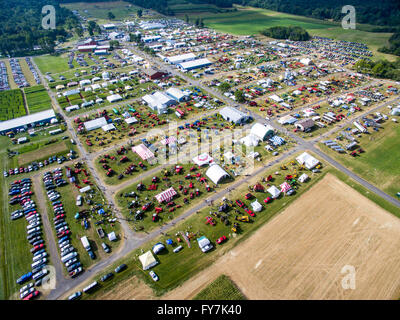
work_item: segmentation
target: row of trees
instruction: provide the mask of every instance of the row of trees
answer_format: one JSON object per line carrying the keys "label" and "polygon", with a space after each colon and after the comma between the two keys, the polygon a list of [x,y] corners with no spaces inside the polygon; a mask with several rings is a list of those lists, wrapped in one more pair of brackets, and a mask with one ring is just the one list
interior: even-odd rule
{"label": "row of trees", "polygon": [[308,32],[304,29],[300,27],[291,26],[287,27],[281,26],[278,26],[274,27],[268,28],[259,32],[263,35],[276,39],[288,39],[294,41],[306,41],[310,39],[310,36]]}
{"label": "row of trees", "polygon": [[400,57],[395,62],[391,62],[387,60],[381,60],[374,62],[374,61],[362,59],[357,62],[354,67],[359,72],[371,75],[375,77],[390,79],[396,80],[400,80]]}

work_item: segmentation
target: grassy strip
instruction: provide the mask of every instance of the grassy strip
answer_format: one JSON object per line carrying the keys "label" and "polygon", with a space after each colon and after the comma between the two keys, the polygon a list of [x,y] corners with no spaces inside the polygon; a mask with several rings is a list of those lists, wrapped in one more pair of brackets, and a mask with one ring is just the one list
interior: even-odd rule
{"label": "grassy strip", "polygon": [[24,106],[24,102],[22,92],[20,89],[16,89],[10,90],[0,92],[0,121],[8,120],[20,117],[26,115],[26,111]]}
{"label": "grassy strip", "polygon": [[34,113],[49,109],[51,108],[51,101],[49,96],[46,90],[43,85],[33,86],[35,87],[25,88],[24,90],[30,114]]}
{"label": "grassy strip", "polygon": [[229,277],[225,275],[221,275],[195,296],[192,300],[245,300],[245,297],[240,291]]}

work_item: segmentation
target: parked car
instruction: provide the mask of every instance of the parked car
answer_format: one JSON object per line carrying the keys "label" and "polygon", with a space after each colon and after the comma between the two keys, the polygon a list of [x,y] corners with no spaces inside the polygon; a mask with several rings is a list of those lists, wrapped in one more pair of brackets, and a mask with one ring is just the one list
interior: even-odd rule
{"label": "parked car", "polygon": [[159,278],[155,272],[154,271],[150,271],[149,274],[154,281],[158,281],[159,279]]}
{"label": "parked car", "polygon": [[78,299],[82,296],[82,292],[78,291],[76,292],[70,296],[69,295],[68,300],[74,300]]}
{"label": "parked car", "polygon": [[115,271],[117,273],[121,272],[127,268],[127,265],[126,264],[122,264],[116,268]]}

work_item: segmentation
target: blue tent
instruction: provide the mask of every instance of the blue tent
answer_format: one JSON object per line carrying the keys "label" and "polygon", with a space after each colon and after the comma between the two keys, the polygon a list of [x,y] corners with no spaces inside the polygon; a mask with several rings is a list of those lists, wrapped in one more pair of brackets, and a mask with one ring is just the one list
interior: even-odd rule
{"label": "blue tent", "polygon": [[101,214],[105,214],[105,211],[102,207],[99,211],[98,209],[98,214],[103,215]]}

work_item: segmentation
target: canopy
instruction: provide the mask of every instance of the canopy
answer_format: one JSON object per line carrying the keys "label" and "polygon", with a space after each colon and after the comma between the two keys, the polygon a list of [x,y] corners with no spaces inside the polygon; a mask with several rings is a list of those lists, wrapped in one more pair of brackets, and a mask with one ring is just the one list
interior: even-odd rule
{"label": "canopy", "polygon": [[132,151],[137,153],[142,160],[146,160],[151,158],[155,158],[154,157],[153,151],[152,153],[144,144],[140,144],[140,145],[132,147]]}
{"label": "canopy", "polygon": [[207,153],[205,153],[198,155],[199,156],[193,158],[192,160],[196,165],[201,166],[212,163],[213,162],[213,158]]}
{"label": "canopy", "polygon": [[143,270],[147,270],[158,264],[157,260],[156,260],[151,252],[152,251],[148,251],[146,252],[140,256],[139,257],[140,262],[142,263],[143,269]]}
{"label": "canopy", "polygon": [[229,177],[229,174],[218,165],[216,164],[215,164],[211,166],[210,167],[206,172],[207,177],[209,177],[211,181],[212,181],[217,185],[220,181],[221,179],[225,177]]}
{"label": "canopy", "polygon": [[262,208],[262,206],[257,200],[253,202],[252,201],[251,205],[254,212],[260,212]]}
{"label": "canopy", "polygon": [[155,255],[156,254],[157,254],[165,249],[165,246],[161,243],[156,243],[153,247],[152,249]]}
{"label": "canopy", "polygon": [[278,197],[280,194],[280,190],[275,186],[271,186],[268,190],[267,188],[267,192],[271,194],[272,198],[274,198],[274,199]]}
{"label": "canopy", "polygon": [[303,183],[309,179],[308,175],[304,173],[298,178],[298,182],[299,181]]}
{"label": "canopy", "polygon": [[159,203],[165,202],[169,202],[177,193],[172,187],[168,189],[155,196],[155,197]]}
{"label": "canopy", "polygon": [[291,188],[292,190],[292,188],[289,183],[285,182],[281,184],[280,187],[282,192],[285,193],[289,191]]}
{"label": "canopy", "polygon": [[306,152],[305,152],[296,158],[296,159],[299,164],[304,165],[305,165],[306,168],[310,170],[314,168],[319,162],[318,160]]}
{"label": "canopy", "polygon": [[249,135],[244,137],[240,139],[240,143],[241,143],[248,147],[255,146],[253,147],[258,146],[259,142],[260,139],[256,136],[252,134]]}
{"label": "canopy", "polygon": [[268,125],[269,126],[265,126],[260,123],[255,123],[252,127],[249,133],[255,136],[261,140],[264,140],[267,136],[268,135],[273,133],[274,132],[272,127]]}

